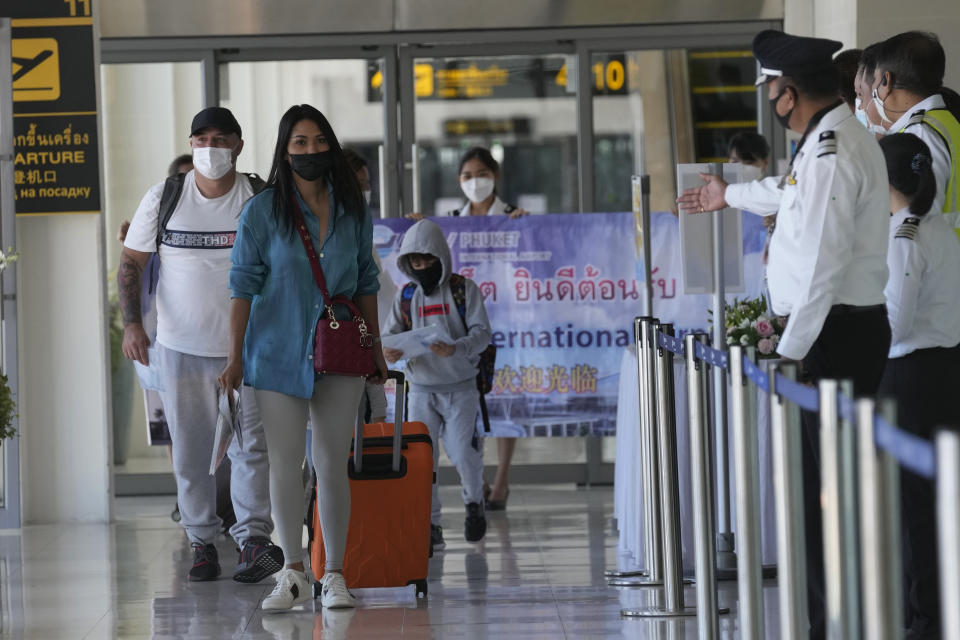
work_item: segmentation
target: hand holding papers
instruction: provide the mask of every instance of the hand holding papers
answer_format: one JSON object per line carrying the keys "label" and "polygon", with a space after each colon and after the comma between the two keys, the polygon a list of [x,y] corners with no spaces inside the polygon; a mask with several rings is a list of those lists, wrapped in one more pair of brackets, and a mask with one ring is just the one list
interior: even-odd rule
{"label": "hand holding papers", "polygon": [[240,395],[239,390],[232,390],[226,391],[220,390],[218,397],[218,417],[214,445],[209,472],[213,476],[225,456],[235,434],[238,444],[242,447],[241,415],[239,403]]}
{"label": "hand holding papers", "polygon": [[443,326],[439,325],[431,325],[397,334],[381,337],[383,347],[402,351],[404,360],[430,353],[430,345],[439,342],[451,343],[452,340]]}

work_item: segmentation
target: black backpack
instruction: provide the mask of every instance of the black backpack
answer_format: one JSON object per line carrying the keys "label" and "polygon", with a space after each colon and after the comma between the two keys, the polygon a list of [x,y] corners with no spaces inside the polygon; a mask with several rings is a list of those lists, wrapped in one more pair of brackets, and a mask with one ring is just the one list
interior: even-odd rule
{"label": "black backpack", "polygon": [[[166,178],[160,201],[159,208],[156,247],[158,253],[168,223],[175,209],[181,195],[186,174],[180,173]],[[254,195],[263,190],[266,185],[264,180],[254,173],[242,173],[249,179]]]}

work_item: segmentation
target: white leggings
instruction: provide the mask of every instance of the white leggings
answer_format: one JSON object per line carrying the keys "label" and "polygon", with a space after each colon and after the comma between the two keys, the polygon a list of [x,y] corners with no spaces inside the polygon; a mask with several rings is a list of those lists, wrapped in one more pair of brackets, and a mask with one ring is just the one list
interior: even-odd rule
{"label": "white leggings", "polygon": [[341,571],[343,563],[350,513],[350,493],[347,464],[360,398],[364,387],[363,378],[331,375],[323,375],[315,385],[313,395],[309,400],[277,392],[257,389],[256,394],[265,431],[270,467],[270,493],[277,533],[287,566],[303,561],[302,533],[304,516],[301,466],[305,455],[305,436],[308,414],[312,425],[312,456],[317,475],[319,517],[325,546],[327,571]]}

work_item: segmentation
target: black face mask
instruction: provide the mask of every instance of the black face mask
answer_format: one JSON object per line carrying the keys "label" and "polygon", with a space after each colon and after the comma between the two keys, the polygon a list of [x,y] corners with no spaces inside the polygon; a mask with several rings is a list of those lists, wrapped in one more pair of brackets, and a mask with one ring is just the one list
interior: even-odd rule
{"label": "black face mask", "polygon": [[423,289],[425,295],[431,295],[438,285],[442,276],[443,271],[443,267],[440,260],[436,260],[432,265],[423,269],[412,269],[414,278],[420,285]]}
{"label": "black face mask", "polygon": [[333,160],[331,151],[323,151],[325,152],[294,154],[289,154],[291,165],[294,172],[306,181],[314,181],[321,177],[325,178],[331,173]]}
{"label": "black face mask", "polygon": [[789,121],[793,112],[793,108],[784,115],[777,114],[776,106],[779,101],[786,92],[789,87],[785,87],[775,98],[770,99],[770,104],[777,119],[783,127],[785,129],[790,130]]}

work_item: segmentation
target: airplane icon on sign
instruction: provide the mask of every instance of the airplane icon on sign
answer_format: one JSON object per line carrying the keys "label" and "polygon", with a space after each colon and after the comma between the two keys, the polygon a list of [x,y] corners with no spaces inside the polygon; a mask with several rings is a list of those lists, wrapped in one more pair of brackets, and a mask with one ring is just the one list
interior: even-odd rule
{"label": "airplane icon on sign", "polygon": [[21,66],[19,70],[13,74],[13,80],[14,82],[28,73],[55,53],[51,50],[43,50],[32,58],[12,57],[13,64]]}

